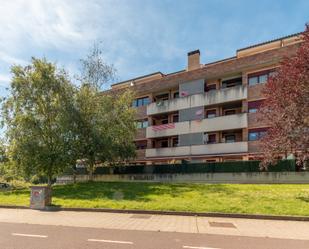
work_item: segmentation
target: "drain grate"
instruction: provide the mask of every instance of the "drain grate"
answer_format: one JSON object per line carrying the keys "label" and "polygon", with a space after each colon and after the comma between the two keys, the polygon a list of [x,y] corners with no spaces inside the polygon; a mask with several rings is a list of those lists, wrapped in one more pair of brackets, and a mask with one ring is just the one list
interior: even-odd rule
{"label": "drain grate", "polygon": [[130,216],[130,218],[141,219],[148,219],[152,217],[152,215],[148,215],[138,214],[134,214]]}
{"label": "drain grate", "polygon": [[215,227],[228,228],[236,228],[236,227],[233,223],[221,222],[209,222],[209,224],[211,227]]}

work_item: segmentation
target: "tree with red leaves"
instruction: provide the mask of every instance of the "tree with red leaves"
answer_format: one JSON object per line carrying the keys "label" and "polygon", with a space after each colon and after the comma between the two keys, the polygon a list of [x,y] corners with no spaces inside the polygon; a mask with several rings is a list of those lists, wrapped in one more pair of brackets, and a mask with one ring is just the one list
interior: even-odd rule
{"label": "tree with red leaves", "polygon": [[268,165],[275,164],[278,159],[292,155],[295,157],[298,165],[305,165],[304,162],[307,162],[309,157],[309,26],[307,23],[305,31],[299,36],[303,41],[296,52],[295,56],[284,58],[281,63],[274,76],[270,77],[264,88],[263,93],[266,99],[263,104],[259,112],[259,116],[262,121],[271,125],[266,134],[261,140],[261,149],[264,155],[264,158],[261,163],[261,167],[267,169]]}

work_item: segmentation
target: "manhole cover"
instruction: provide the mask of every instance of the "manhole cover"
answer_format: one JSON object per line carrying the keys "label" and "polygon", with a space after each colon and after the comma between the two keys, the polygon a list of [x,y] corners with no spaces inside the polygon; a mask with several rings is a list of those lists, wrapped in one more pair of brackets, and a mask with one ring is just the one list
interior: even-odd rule
{"label": "manhole cover", "polygon": [[129,217],[131,218],[142,219],[147,219],[151,218],[151,215],[136,214],[133,215]]}
{"label": "manhole cover", "polygon": [[211,227],[215,227],[230,228],[236,228],[236,227],[233,223],[221,222],[209,222],[209,224]]}

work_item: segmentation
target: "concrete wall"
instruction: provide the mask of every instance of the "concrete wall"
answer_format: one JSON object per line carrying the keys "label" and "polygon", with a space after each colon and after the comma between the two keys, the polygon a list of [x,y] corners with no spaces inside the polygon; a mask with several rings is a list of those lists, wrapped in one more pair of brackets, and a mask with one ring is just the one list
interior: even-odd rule
{"label": "concrete wall", "polygon": [[[204,118],[204,108],[202,107],[190,107],[192,108],[183,109],[179,110],[179,122],[193,121],[193,120],[202,119]],[[199,80],[184,83],[180,84],[179,89],[180,96],[181,98],[181,93],[184,91],[188,93],[188,95],[201,94],[205,93],[204,92],[204,85],[205,83],[203,79]],[[188,134],[182,133],[180,133],[185,135],[179,135],[179,145],[182,146],[200,145],[203,144],[203,133],[197,133],[187,132],[193,134]],[[191,131],[191,122],[188,125],[189,130]],[[195,114],[199,111],[203,113],[200,115]],[[178,134],[180,134],[179,131]]]}
{"label": "concrete wall", "polygon": [[149,138],[169,136],[196,133],[211,132],[228,130],[245,128],[248,126],[247,117],[247,113],[242,113],[238,114],[217,117],[204,119],[200,121],[194,121],[196,120],[175,123],[175,128],[156,131],[153,130],[152,127],[146,127],[146,137]]}
{"label": "concrete wall", "polygon": [[179,135],[179,146],[183,146],[198,145],[202,145],[203,143],[203,133],[193,133],[191,134],[187,134]]}
{"label": "concrete wall", "polygon": [[179,92],[181,98],[181,92],[187,92],[189,96],[190,95],[202,93],[204,93],[204,79],[199,79],[201,80],[196,80],[188,82],[182,83],[179,86]]}
{"label": "concrete wall", "polygon": [[239,86],[212,91],[205,93],[200,93],[185,97],[181,97],[176,99],[167,100],[163,102],[163,105],[157,105],[157,103],[152,103],[147,106],[147,115],[151,115],[181,110],[190,108],[197,107],[212,105],[233,101],[242,100],[247,99],[247,86],[241,85],[243,86]]}
{"label": "concrete wall", "polygon": [[[202,107],[194,107],[187,109],[179,110],[179,122],[190,121],[199,119],[203,119],[204,117],[204,108]],[[196,112],[198,111],[202,111],[202,113],[201,115],[197,115]]]}
{"label": "concrete wall", "polygon": [[225,143],[211,144],[201,145],[191,146],[191,155],[201,155],[206,154],[210,155],[219,154],[238,153],[243,153],[248,152],[248,142],[236,142],[232,143]]}
{"label": "concrete wall", "polygon": [[219,154],[238,153],[244,153],[248,152],[248,142],[236,142],[232,143],[224,143],[199,145],[185,146],[174,147],[162,148],[156,148],[146,149],[146,156],[147,158],[152,157],[175,157],[179,156],[202,155],[215,155]]}
{"label": "concrete wall", "polygon": [[[269,183],[309,183],[309,172],[253,172],[251,173],[205,173],[183,174],[168,174],[126,175],[94,175],[94,181],[112,182],[116,181],[125,182],[189,182],[214,183],[258,183],[262,184]],[[73,176],[63,176],[57,178],[57,183],[69,183],[73,182]],[[76,181],[80,182],[89,180],[88,175],[81,175],[76,177]]]}

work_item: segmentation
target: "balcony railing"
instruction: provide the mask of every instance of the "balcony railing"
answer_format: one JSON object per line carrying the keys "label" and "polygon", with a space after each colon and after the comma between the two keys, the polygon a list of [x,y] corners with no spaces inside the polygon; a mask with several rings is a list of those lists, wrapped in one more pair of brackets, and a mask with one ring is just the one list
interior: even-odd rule
{"label": "balcony railing", "polygon": [[241,114],[236,114],[216,117],[212,118],[205,118],[207,119],[189,121],[174,123],[170,126],[165,126],[168,128],[162,129],[157,129],[158,126],[153,126],[147,127],[146,132],[146,137],[149,138],[163,137],[168,136],[172,136],[186,134],[204,132],[209,132],[220,131],[245,128],[248,126],[247,117],[247,113],[239,113]]}
{"label": "balcony railing", "polygon": [[152,103],[147,106],[147,115],[151,115],[176,111],[195,107],[211,105],[227,102],[233,101],[242,100],[247,98],[247,87],[243,85],[239,86],[234,87],[221,89],[204,93],[187,96],[188,97],[183,97],[167,100],[160,102],[156,102]]}
{"label": "balcony railing", "polygon": [[184,146],[175,147],[159,148],[146,149],[146,158],[161,157],[170,157],[189,156],[210,155],[227,154],[240,153],[244,153],[248,152],[248,142],[244,141],[239,142],[227,143],[220,143],[200,145]]}

